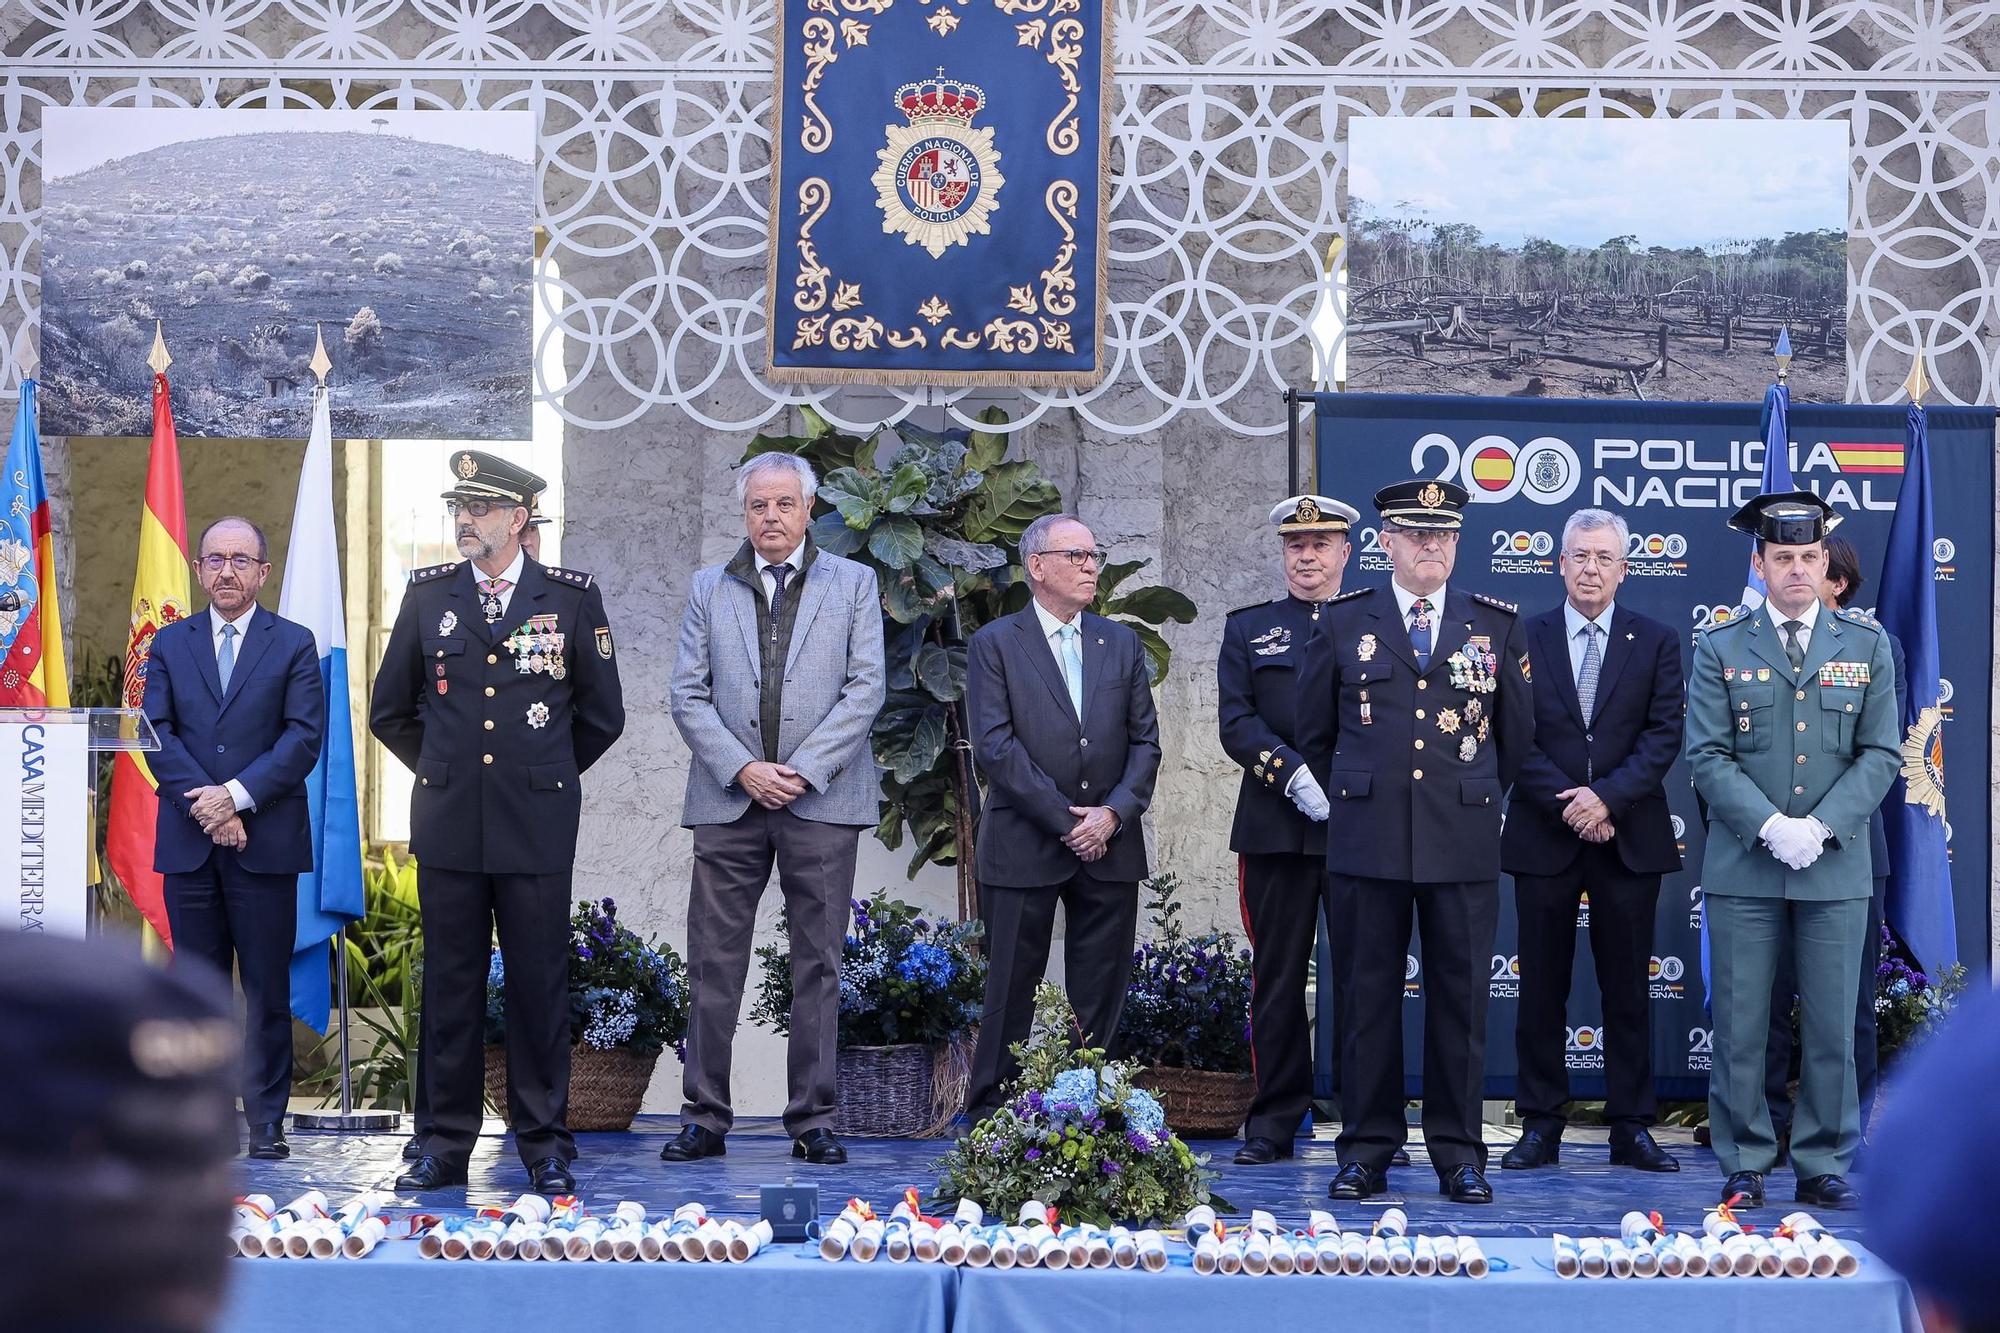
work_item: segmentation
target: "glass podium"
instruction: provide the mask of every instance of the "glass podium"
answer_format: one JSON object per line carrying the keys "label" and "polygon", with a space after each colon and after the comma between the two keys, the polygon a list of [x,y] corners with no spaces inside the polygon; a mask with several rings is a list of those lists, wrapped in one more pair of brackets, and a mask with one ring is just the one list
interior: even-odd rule
{"label": "glass podium", "polygon": [[141,710],[134,708],[30,708],[0,707],[0,876],[18,932],[83,936],[91,930],[90,881],[96,822],[96,776],[92,755],[114,752],[148,753],[160,748],[156,732]]}

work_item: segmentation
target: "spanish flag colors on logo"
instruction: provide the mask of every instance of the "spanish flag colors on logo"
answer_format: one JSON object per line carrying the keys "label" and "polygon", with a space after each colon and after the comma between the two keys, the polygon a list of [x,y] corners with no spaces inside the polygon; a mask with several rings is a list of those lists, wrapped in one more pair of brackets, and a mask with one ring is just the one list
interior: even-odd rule
{"label": "spanish flag colors on logo", "polygon": [[38,435],[37,382],[31,379],[21,383],[19,405],[0,489],[5,511],[0,514],[0,707],[69,707],[69,693],[57,594],[50,506],[43,475]]}

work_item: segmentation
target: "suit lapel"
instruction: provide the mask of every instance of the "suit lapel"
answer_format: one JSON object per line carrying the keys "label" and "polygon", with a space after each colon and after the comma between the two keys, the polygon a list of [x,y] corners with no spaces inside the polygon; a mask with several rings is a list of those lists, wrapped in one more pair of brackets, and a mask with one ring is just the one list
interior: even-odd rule
{"label": "suit lapel", "polygon": [[1833,613],[1822,608],[1810,635],[1803,661],[1804,665],[1799,675],[1800,681],[1815,676],[1820,668],[1839,654],[1843,638],[1839,620]]}
{"label": "suit lapel", "polygon": [[486,624],[477,585],[480,575],[472,560],[461,561],[459,570],[452,578],[447,590],[460,625],[466,626],[473,636],[482,637],[488,645],[495,641],[495,627]]}
{"label": "suit lapel", "polygon": [[1108,644],[1102,632],[1103,623],[1099,617],[1085,613],[1080,615],[1078,623],[1082,635],[1079,647],[1083,660],[1082,717],[1087,719],[1094,699],[1107,667]]}
{"label": "suit lapel", "polygon": [[[504,614],[489,628],[489,643],[502,643],[540,609],[538,605],[546,595],[550,585],[538,562],[524,559],[518,584],[512,591]],[[484,623],[482,614],[479,622]]]}
{"label": "suit lapel", "polygon": [[[1406,625],[1399,611],[1393,587],[1384,590],[1388,593],[1387,600],[1376,602],[1371,609],[1371,616],[1378,626],[1374,637],[1379,647],[1386,649],[1407,665],[1411,671],[1420,675]],[[1432,660],[1436,661],[1434,642]]]}
{"label": "suit lapel", "polygon": [[197,617],[191,619],[191,628],[195,630],[195,644],[192,651],[202,678],[219,704],[223,698],[223,692],[220,682],[213,635],[214,626],[211,612],[205,608]]}
{"label": "suit lapel", "polygon": [[796,595],[800,597],[788,646],[786,668],[788,673],[807,636],[808,628],[825,602],[833,576],[822,570],[815,574],[814,567],[819,563],[816,558],[796,578],[797,591]]}
{"label": "suit lapel", "polygon": [[1547,665],[1544,669],[1551,673],[1551,680],[1561,682],[1557,690],[1576,724],[1581,728],[1583,723],[1580,700],[1570,668],[1566,611],[1560,606],[1555,610],[1537,618],[1534,627],[1536,642],[1533,650]]}
{"label": "suit lapel", "polygon": [[[1453,653],[1461,650],[1471,638],[1474,625],[1473,604],[1469,594],[1448,590],[1436,628],[1430,662],[1433,671],[1445,664]],[[1488,646],[1496,655],[1504,645],[1502,644]]]}
{"label": "suit lapel", "polygon": [[243,640],[238,650],[229,685],[222,697],[220,711],[227,708],[239,694],[243,683],[251,674],[270,646],[276,623],[271,614],[261,609],[252,617],[250,632],[242,636]]}
{"label": "suit lapel", "polygon": [[1076,713],[1069,696],[1068,690],[1048,641],[1042,633],[1041,622],[1032,603],[1015,615],[1022,642],[1023,652],[1042,678],[1066,716],[1076,721]]}
{"label": "suit lapel", "polygon": [[1633,634],[1630,611],[1618,607],[1614,612],[1593,698],[1593,718],[1601,714],[1604,703],[1632,656]]}
{"label": "suit lapel", "polygon": [[1777,627],[1773,612],[1767,606],[1754,613],[1749,635],[1751,645],[1756,654],[1777,669],[1780,679],[1790,680],[1792,676],[1790,661],[1784,649],[1782,636]]}

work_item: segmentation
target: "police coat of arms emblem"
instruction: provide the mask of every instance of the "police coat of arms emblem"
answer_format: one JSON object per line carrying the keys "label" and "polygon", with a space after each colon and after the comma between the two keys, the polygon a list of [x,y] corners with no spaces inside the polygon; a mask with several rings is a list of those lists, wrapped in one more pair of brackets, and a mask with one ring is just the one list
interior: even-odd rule
{"label": "police coat of arms emblem", "polygon": [[999,192],[1004,183],[991,127],[973,128],[971,122],[984,103],[984,91],[975,85],[945,78],[942,66],[936,78],[903,84],[895,93],[895,102],[909,123],[888,126],[886,146],[877,152],[879,166],[871,179],[877,190],[885,232],[902,234],[907,244],[920,245],[934,258],[942,257],[952,246],[968,244],[972,235],[990,233],[989,215],[997,208]]}

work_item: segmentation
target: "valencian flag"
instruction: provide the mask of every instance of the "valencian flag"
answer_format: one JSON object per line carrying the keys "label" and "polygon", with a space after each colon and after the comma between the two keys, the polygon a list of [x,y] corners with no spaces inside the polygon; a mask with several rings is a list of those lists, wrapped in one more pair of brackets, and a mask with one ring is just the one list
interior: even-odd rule
{"label": "valencian flag", "polygon": [[49,500],[44,482],[38,436],[37,381],[24,380],[0,493],[6,497],[5,515],[0,515],[0,707],[69,707],[69,694],[58,603]]}
{"label": "valencian flag", "polygon": [[855,4],[839,14],[823,0],[782,0],[774,118],[767,349],[771,378],[805,382],[1088,387],[1101,379],[1108,137],[1105,97],[1109,0],[1050,0],[970,6]]}
{"label": "valencian flag", "polygon": [[298,905],[290,988],[292,1013],[321,1033],[328,1029],[330,1003],[327,941],[364,914],[362,854],[341,579],[334,521],[331,429],[326,389],[316,391],[311,431],[299,485],[278,612],[313,632],[327,708],[321,755],[305,782],[315,869],[298,877]]}
{"label": "valencian flag", "polygon": [[[166,375],[155,373],[153,393],[153,432],[144,502],[139,524],[139,547],[123,679],[122,704],[133,709],[142,705],[152,640],[160,628],[189,614],[190,580],[181,473]],[[172,944],[160,877],[153,869],[158,788],[143,753],[122,752],[115,754],[106,843],[107,860],[135,906],[163,940]]]}
{"label": "valencian flag", "polygon": [[1936,615],[1932,490],[1929,476],[1927,419],[1921,404],[1913,401],[1907,417],[1904,478],[1888,534],[1876,611],[1883,626],[1900,641],[1906,657],[1907,693],[1903,718],[1902,768],[1883,806],[1890,863],[1886,917],[1919,964],[1933,975],[1959,959],[1946,833],[1940,657]]}

